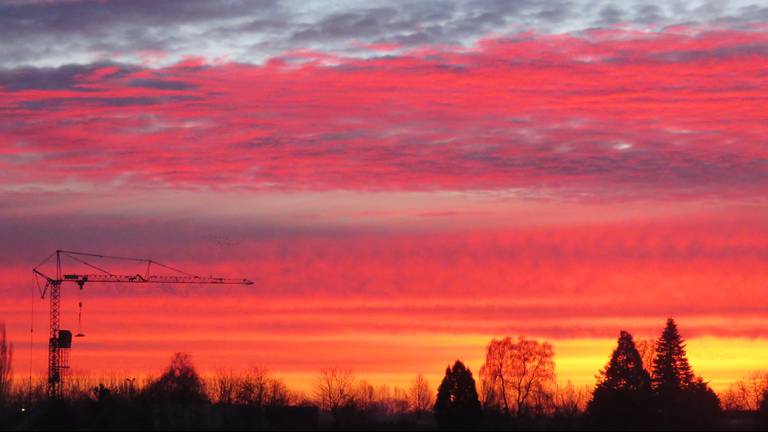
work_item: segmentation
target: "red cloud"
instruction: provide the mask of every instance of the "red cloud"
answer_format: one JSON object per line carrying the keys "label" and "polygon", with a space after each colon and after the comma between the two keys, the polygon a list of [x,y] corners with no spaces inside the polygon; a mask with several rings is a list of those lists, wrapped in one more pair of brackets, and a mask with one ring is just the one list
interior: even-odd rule
{"label": "red cloud", "polygon": [[[710,195],[763,193],[768,177],[764,137],[768,131],[767,90],[762,68],[768,58],[768,34],[756,31],[685,31],[648,33],[615,30],[574,35],[542,36],[529,34],[483,41],[474,49],[424,49],[392,57],[358,59],[305,51],[291,52],[264,66],[239,64],[207,65],[195,59],[166,69],[102,68],[72,77],[69,87],[2,91],[3,184],[7,186],[58,182],[63,178],[85,182],[118,181],[123,184],[200,188],[208,186],[285,189],[432,190],[439,189],[568,188],[610,196]],[[47,170],[33,169],[38,163],[46,163]]]}

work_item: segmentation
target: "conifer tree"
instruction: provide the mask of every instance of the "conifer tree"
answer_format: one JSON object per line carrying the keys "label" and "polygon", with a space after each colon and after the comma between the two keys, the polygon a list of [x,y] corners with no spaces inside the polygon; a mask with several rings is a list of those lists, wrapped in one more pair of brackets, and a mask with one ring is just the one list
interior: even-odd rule
{"label": "conifer tree", "polygon": [[720,405],[718,397],[701,377],[695,377],[687,358],[684,341],[680,335],[674,320],[669,318],[661,336],[656,343],[656,355],[653,363],[652,384],[656,397],[658,426],[669,428],[687,428],[714,427],[720,414]]}
{"label": "conifer tree", "polygon": [[600,385],[609,388],[617,390],[641,390],[650,389],[650,377],[647,371],[643,368],[642,357],[637,349],[631,334],[625,331],[621,331],[618,341],[617,347],[613,352],[612,356],[607,366],[601,373]]}
{"label": "conifer tree", "polygon": [[471,372],[461,361],[457,360],[452,368],[448,366],[445,376],[438,389],[438,393],[434,409],[436,419],[442,428],[465,428],[477,425],[481,415],[481,409],[474,379]]}
{"label": "conifer tree", "polygon": [[616,348],[613,352],[608,364],[600,373],[597,385],[587,409],[591,419],[596,427],[615,429],[640,427],[647,425],[652,411],[653,394],[651,388],[651,380],[649,374],[643,367],[642,358],[635,345],[632,335],[625,331],[621,331]]}
{"label": "conifer tree", "polygon": [[687,358],[684,341],[680,335],[673,319],[669,318],[662,334],[656,344],[656,354],[653,364],[652,382],[654,390],[663,398],[668,397],[685,389],[694,381],[694,376]]}

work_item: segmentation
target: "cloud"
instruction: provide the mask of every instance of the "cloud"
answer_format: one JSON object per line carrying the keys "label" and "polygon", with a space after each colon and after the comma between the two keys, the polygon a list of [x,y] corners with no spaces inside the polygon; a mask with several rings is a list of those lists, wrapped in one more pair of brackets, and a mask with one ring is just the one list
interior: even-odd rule
{"label": "cloud", "polygon": [[187,46],[183,38],[200,47],[200,40],[195,31],[187,32],[190,28],[205,29],[225,23],[232,24],[244,16],[258,17],[278,13],[278,6],[272,0],[211,2],[174,0],[158,2],[140,0],[131,2],[111,1],[33,2],[13,2],[0,4],[0,36],[5,40],[15,40],[13,44],[4,44],[1,52],[9,60],[5,60],[5,65],[41,64],[57,67],[64,62],[82,60],[89,62],[126,55],[137,61],[145,51],[173,51],[178,45]]}
{"label": "cloud", "polygon": [[753,22],[765,21],[766,10],[764,6],[741,0],[722,5],[702,0],[689,0],[669,6],[631,0],[616,1],[566,0],[539,2],[524,0],[507,1],[461,0],[419,1],[412,2],[354,1],[329,5],[325,2],[257,1],[165,1],[161,3],[141,0],[127,1],[0,2],[0,37],[14,42],[0,46],[0,66],[9,69],[26,65],[57,67],[73,62],[84,64],[114,60],[135,64],[170,65],[189,55],[231,59],[241,63],[258,64],[282,52],[300,49],[310,49],[348,55],[369,55],[356,46],[377,43],[394,43],[412,47],[432,44],[470,46],[488,34],[507,35],[528,31],[549,34],[582,31],[593,26],[636,25],[658,29],[677,24],[714,24],[738,28]]}
{"label": "cloud", "polygon": [[136,87],[145,88],[167,90],[191,90],[195,88],[193,85],[183,81],[155,79],[136,79],[128,84]]}
{"label": "cloud", "polygon": [[[78,184],[127,185],[131,188],[223,188],[284,191],[412,191],[543,190],[562,197],[575,194],[586,199],[699,199],[703,197],[749,197],[762,194],[768,184],[768,158],[762,148],[766,116],[756,108],[765,104],[765,82],[758,66],[768,54],[765,32],[681,27],[660,33],[596,29],[577,35],[522,35],[481,40],[475,48],[423,48],[365,59],[314,51],[296,51],[274,58],[262,66],[234,63],[210,64],[193,59],[162,69],[112,64],[4,71],[0,76],[4,103],[0,131],[4,143],[0,187],[10,191],[60,184],[62,177]],[[39,160],[47,160],[49,169],[42,171],[34,168]]]}

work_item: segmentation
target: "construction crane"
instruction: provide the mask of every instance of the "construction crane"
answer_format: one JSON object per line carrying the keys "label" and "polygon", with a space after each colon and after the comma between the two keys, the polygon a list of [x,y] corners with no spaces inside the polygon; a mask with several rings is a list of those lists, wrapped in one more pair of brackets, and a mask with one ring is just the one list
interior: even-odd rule
{"label": "construction crane", "polygon": [[[72,331],[60,329],[61,286],[68,282],[77,285],[81,291],[86,283],[150,283],[173,284],[228,284],[253,285],[251,280],[230,278],[197,276],[149,259],[123,257],[61,250],[57,250],[32,270],[34,275],[45,279],[45,285],[39,290],[42,300],[48,292],[50,303],[50,329],[48,355],[48,376],[47,389],[50,398],[58,399],[62,396],[63,382],[63,372],[69,368],[69,352],[72,342]],[[96,258],[135,262],[146,266],[143,274],[133,274],[129,275],[115,274],[101,267],[88,262],[87,258]],[[95,270],[97,273],[64,273],[62,269],[62,257],[67,257]],[[55,275],[49,276],[39,269],[55,256],[56,260]],[[153,267],[158,267],[176,274],[172,276],[152,274]],[[77,336],[83,336],[78,331]]]}

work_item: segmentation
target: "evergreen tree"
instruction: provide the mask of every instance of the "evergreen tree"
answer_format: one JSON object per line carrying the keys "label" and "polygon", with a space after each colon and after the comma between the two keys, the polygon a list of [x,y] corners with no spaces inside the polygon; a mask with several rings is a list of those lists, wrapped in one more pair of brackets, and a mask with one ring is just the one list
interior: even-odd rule
{"label": "evergreen tree", "polygon": [[677,412],[673,419],[680,427],[688,429],[712,429],[717,427],[718,418],[721,413],[720,401],[717,395],[705,381],[700,377],[696,377],[682,393],[676,408]]}
{"label": "evergreen tree", "polygon": [[656,354],[653,364],[652,384],[654,389],[662,399],[672,397],[689,386],[693,381],[694,376],[687,358],[684,341],[680,335],[673,319],[669,318],[662,334],[656,344]]}
{"label": "evergreen tree", "polygon": [[616,429],[641,427],[648,424],[652,410],[653,394],[651,388],[651,380],[649,374],[643,367],[642,358],[635,345],[632,335],[625,331],[621,331],[618,340],[617,347],[613,352],[608,364],[601,372],[592,398],[587,407],[588,413],[595,426],[602,428]]}
{"label": "evergreen tree", "polygon": [[696,378],[687,359],[684,341],[680,335],[674,320],[670,318],[661,336],[656,343],[656,354],[653,364],[652,384],[656,397],[657,410],[659,426],[670,428],[686,428],[714,427],[720,413],[720,406],[719,399],[706,382],[700,377]]}
{"label": "evergreen tree", "polygon": [[438,393],[434,409],[436,419],[442,428],[465,428],[478,425],[481,414],[481,409],[474,379],[471,372],[461,361],[457,360],[452,368],[448,367],[445,375],[438,389]]}
{"label": "evergreen tree", "polygon": [[605,387],[618,390],[627,390],[636,391],[650,389],[650,377],[647,371],[643,367],[642,359],[637,349],[631,334],[621,330],[617,345],[607,366],[601,373],[600,381],[599,385]]}

